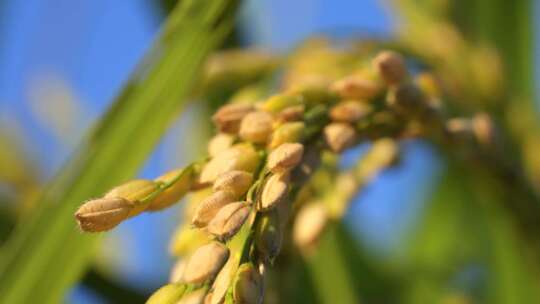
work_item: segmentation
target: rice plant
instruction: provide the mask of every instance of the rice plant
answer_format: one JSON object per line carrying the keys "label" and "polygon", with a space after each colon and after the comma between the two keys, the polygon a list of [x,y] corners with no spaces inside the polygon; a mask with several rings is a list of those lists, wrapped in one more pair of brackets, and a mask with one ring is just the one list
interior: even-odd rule
{"label": "rice plant", "polygon": [[[409,0],[393,3],[404,19],[395,37],[385,39],[368,37],[338,41],[324,37],[310,37],[287,54],[247,48],[217,49],[234,27],[237,1],[181,1],[172,12],[155,47],[106,115],[81,147],[81,152],[51,186],[27,225],[19,225],[4,248],[0,265],[0,295],[9,303],[32,303],[29,286],[44,294],[43,303],[55,303],[86,267],[92,256],[90,248],[100,235],[141,214],[157,212],[183,203],[183,213],[169,244],[169,254],[176,260],[168,280],[148,297],[146,304],[225,303],[534,303],[540,299],[538,291],[540,244],[540,128],[534,107],[530,70],[509,46],[483,27],[472,27],[466,4]],[[354,203],[386,172],[401,168],[407,144],[420,141],[433,148],[445,164],[445,170],[416,228],[403,243],[398,254],[385,261],[364,254],[343,224]],[[152,180],[132,177],[183,104],[191,98],[215,107],[212,117],[198,123],[214,129],[203,154],[183,168],[173,168]],[[52,279],[60,282],[49,294],[42,284],[48,269],[58,269],[65,255],[73,255],[72,268]],[[349,166],[343,166],[344,155],[360,146],[366,150]],[[515,23],[503,35],[524,35]],[[474,15],[482,15],[481,1],[473,1]],[[509,5],[516,13],[528,6]],[[183,139],[189,145],[195,138]]]}

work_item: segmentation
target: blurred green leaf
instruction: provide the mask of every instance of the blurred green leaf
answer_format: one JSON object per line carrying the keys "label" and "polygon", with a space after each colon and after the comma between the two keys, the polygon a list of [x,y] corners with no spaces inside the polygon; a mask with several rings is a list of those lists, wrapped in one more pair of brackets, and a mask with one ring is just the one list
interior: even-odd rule
{"label": "blurred green leaf", "polygon": [[360,302],[358,291],[355,287],[354,279],[350,265],[351,260],[346,259],[344,253],[340,248],[340,241],[339,237],[340,233],[338,225],[332,223],[326,230],[316,251],[313,255],[306,258],[307,268],[320,303],[336,303],[351,304]]}
{"label": "blurred green leaf", "polygon": [[475,41],[488,42],[498,48],[505,63],[506,76],[509,82],[513,95],[523,98],[529,98],[533,96],[533,31],[533,1],[527,0],[512,1],[502,0],[458,0],[451,2],[451,12],[453,19],[467,37]]}
{"label": "blurred green leaf", "polygon": [[[413,241],[408,244],[409,273],[414,274],[410,281],[409,303],[435,302],[456,291],[473,295],[483,303],[532,303],[537,301],[539,296],[532,285],[538,284],[537,266],[530,263],[527,250],[535,246],[530,235],[535,233],[525,212],[534,213],[535,208],[524,208],[532,200],[513,184],[520,183],[510,177],[494,176],[494,172],[486,173],[479,167],[462,165],[462,158],[459,164],[452,162],[448,164],[446,173],[428,204],[423,220],[417,230]],[[487,44],[497,48],[502,58],[509,91],[502,98],[509,102],[520,100],[528,102],[533,95],[533,18],[533,1],[478,0],[436,1],[408,0],[419,5],[409,7],[436,18],[449,17],[473,44]],[[463,271],[472,265],[481,272],[475,276]],[[435,10],[428,3],[442,3],[445,9]],[[491,110],[507,115],[505,108],[500,106]],[[459,287],[459,280],[468,277],[469,283]],[[513,96],[514,100],[509,100],[508,96]]]}
{"label": "blurred green leaf", "polygon": [[505,207],[505,200],[513,200],[518,198],[514,194],[512,188],[505,187],[506,185],[491,175],[479,170],[467,178],[467,186],[464,190],[470,192],[472,201],[481,211],[475,219],[483,228],[485,242],[486,246],[482,252],[487,268],[486,282],[487,288],[484,292],[483,296],[485,303],[504,304],[533,303],[540,299],[540,293],[537,287],[539,282],[538,273],[538,266],[534,261],[534,256],[527,249],[527,240],[522,239],[514,220]]}
{"label": "blurred green leaf", "polygon": [[406,273],[413,274],[409,278],[409,289],[407,301],[414,304],[423,301],[436,303],[453,296],[464,296],[475,303],[532,303],[540,296],[534,287],[538,280],[536,276],[537,266],[531,263],[531,256],[527,256],[525,245],[513,222],[513,217],[503,208],[504,204],[501,200],[508,199],[508,189],[492,176],[474,168],[450,162],[446,172],[428,205],[422,221],[412,241],[408,242],[408,264]]}
{"label": "blurred green leaf", "polygon": [[[274,289],[278,294],[274,297],[278,298],[273,303],[283,303],[287,302],[292,303],[319,303],[316,288],[312,282],[313,278],[310,274],[305,260],[296,252],[286,259],[283,258],[283,254],[277,259],[274,267],[270,268],[268,273],[276,278],[272,280],[278,286],[269,289],[270,293]],[[267,300],[273,296],[266,293],[265,298]]]}
{"label": "blurred green leaf", "polygon": [[[415,229],[411,239],[405,242],[407,260],[404,272],[408,279],[408,289],[406,303],[416,303],[424,301],[431,303],[438,303],[448,294],[452,284],[452,279],[462,270],[470,264],[474,263],[475,251],[481,240],[475,222],[476,211],[471,204],[467,193],[463,191],[463,182],[458,167],[449,164],[432,196],[426,205],[419,224]],[[470,282],[469,287],[475,284]]]}
{"label": "blurred green leaf", "polygon": [[72,159],[50,185],[35,211],[20,223],[9,240],[2,249],[0,257],[0,293],[3,303],[60,303],[66,291],[79,277],[92,258],[97,236],[79,233],[72,214],[84,200],[100,195],[110,187],[134,176],[171,122],[180,112],[193,85],[197,81],[201,66],[208,53],[222,42],[231,30],[238,1],[197,0],[193,1],[182,1],[169,16],[159,39],[110,109],[81,145]]}
{"label": "blurred green leaf", "polygon": [[310,291],[299,290],[294,294],[295,298],[301,298],[309,295],[311,299],[310,303],[315,302],[314,295],[317,299],[316,303],[397,303],[401,293],[401,287],[393,274],[367,254],[365,250],[341,221],[328,225],[321,240],[316,252],[304,258],[302,274],[297,274],[299,279],[306,280],[302,283],[305,289],[310,287]]}

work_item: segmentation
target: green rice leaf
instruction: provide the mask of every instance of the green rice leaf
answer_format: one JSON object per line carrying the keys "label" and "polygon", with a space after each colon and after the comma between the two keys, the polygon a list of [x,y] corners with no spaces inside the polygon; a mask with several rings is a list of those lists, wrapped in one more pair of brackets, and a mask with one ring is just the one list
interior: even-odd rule
{"label": "green rice leaf", "polygon": [[81,275],[93,257],[93,251],[99,237],[95,235],[83,234],[77,229],[73,215],[78,206],[86,199],[98,196],[112,186],[133,177],[155,146],[174,118],[180,113],[188,95],[197,81],[204,60],[210,52],[220,44],[231,29],[238,1],[212,0],[182,1],[170,15],[159,38],[112,106],[85,139],[71,159],[47,189],[36,209],[16,227],[15,231],[0,252],[0,293],[3,303],[61,303],[66,292]]}

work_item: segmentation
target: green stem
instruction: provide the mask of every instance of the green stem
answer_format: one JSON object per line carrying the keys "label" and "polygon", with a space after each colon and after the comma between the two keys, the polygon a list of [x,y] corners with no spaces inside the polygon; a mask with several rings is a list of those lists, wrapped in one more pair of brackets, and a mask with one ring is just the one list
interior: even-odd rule
{"label": "green stem", "polygon": [[306,258],[307,267],[312,279],[315,290],[319,297],[320,303],[330,304],[334,303],[351,304],[355,304],[360,302],[358,292],[355,287],[354,278],[350,273],[351,269],[349,262],[343,253],[340,249],[339,224],[334,224],[327,228],[319,246],[317,251],[313,255]]}

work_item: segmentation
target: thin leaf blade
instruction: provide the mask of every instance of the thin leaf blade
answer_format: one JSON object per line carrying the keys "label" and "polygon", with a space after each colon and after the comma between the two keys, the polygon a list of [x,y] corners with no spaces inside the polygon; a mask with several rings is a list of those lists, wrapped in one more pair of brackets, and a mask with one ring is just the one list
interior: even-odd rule
{"label": "thin leaf blade", "polygon": [[1,251],[0,270],[0,294],[6,303],[34,303],[36,298],[42,303],[59,303],[66,291],[76,280],[90,261],[98,236],[81,234],[75,226],[73,213],[83,200],[102,194],[106,189],[133,176],[156,144],[166,129],[185,103],[186,98],[196,81],[203,61],[210,51],[221,42],[232,27],[233,17],[238,1],[205,1],[184,1],[171,13],[160,39],[108,112],[82,144],[69,164],[65,167],[47,190],[38,207],[26,220],[22,221]]}

